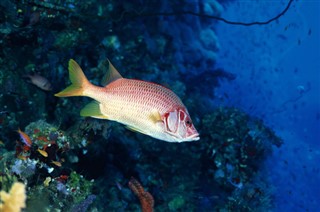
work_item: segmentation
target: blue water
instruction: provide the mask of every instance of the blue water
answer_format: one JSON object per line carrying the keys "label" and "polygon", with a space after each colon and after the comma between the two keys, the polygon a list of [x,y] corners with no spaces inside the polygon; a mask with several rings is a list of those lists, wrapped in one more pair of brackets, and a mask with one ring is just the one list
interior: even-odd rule
{"label": "blue water", "polygon": [[[232,83],[225,82],[218,90],[217,94],[222,96],[226,92],[229,97],[220,103],[240,107],[249,113],[262,117],[284,140],[284,144],[280,150],[276,149],[265,170],[266,176],[271,179],[277,195],[276,204],[276,211],[318,211],[320,204],[320,117],[320,11],[320,1],[294,1],[288,12],[277,21],[265,26],[254,26],[248,27],[227,25],[223,23],[219,23],[216,30],[219,37],[220,49],[217,62],[219,66],[238,74],[236,80]],[[228,4],[222,15],[231,20],[249,21],[253,19],[260,20],[265,20],[282,10],[287,1],[279,1],[282,3],[275,3],[275,1],[241,1]]]}

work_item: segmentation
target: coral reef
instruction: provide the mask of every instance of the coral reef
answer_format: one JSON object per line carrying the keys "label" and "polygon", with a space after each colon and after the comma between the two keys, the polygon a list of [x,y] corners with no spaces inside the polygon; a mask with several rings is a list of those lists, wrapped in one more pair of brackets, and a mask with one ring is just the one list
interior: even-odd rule
{"label": "coral reef", "polygon": [[12,186],[8,194],[4,191],[0,191],[0,200],[4,203],[0,203],[0,211],[3,212],[20,212],[21,210],[22,209],[26,207],[26,195],[25,186],[24,184],[19,182],[15,182]]}
{"label": "coral reef", "polygon": [[140,200],[141,208],[142,212],[152,212],[154,211],[153,206],[154,208],[154,200],[152,196],[149,192],[145,191],[141,184],[135,179],[133,178],[131,178],[128,184],[130,188],[133,192],[139,199]]}
{"label": "coral reef", "polygon": [[[6,188],[17,179],[28,183],[28,194],[27,209],[31,211],[49,208],[59,209],[66,208],[75,211],[85,208],[94,208],[98,210],[136,210],[141,207],[143,211],[162,210],[167,211],[208,209],[221,210],[251,210],[255,208],[268,209],[272,208],[272,189],[268,184],[267,179],[261,176],[260,170],[264,160],[272,151],[272,146],[280,146],[282,142],[275,134],[258,119],[254,118],[235,108],[218,108],[203,116],[201,124],[201,142],[167,145],[163,142],[154,143],[152,138],[126,131],[119,125],[106,124],[97,120],[85,119],[70,127],[68,131],[64,131],[41,120],[29,124],[25,129],[25,134],[30,137],[31,144],[18,141],[14,152],[4,152],[0,164],[3,171],[1,179],[1,185]],[[129,176],[135,176],[144,182],[149,191],[145,191],[138,181],[133,178],[129,181],[129,187],[139,197],[140,205],[136,204],[130,195],[130,190],[123,185],[128,183]],[[113,200],[103,204],[105,198]],[[135,141],[144,137],[143,143]],[[86,175],[78,175],[79,171]],[[157,203],[154,207],[153,198]]]}
{"label": "coral reef", "polygon": [[[71,152],[83,147],[86,143],[82,141],[76,141],[76,139],[71,139],[66,133],[47,123],[42,120],[30,124],[26,127],[25,136],[29,136],[32,142],[30,146],[23,142],[17,141],[15,153],[6,153],[1,159],[1,165],[4,171],[1,177],[1,185],[4,187],[16,178],[25,182],[29,187],[27,209],[31,211],[36,210],[43,210],[47,208],[57,208],[55,209],[69,208],[86,200],[92,192],[93,181],[86,180],[85,178],[74,171],[71,171],[72,165],[78,161],[76,154]],[[71,146],[70,141],[74,141]]]}
{"label": "coral reef", "polygon": [[208,146],[207,153],[210,154],[214,162],[212,165],[214,172],[214,176],[218,183],[241,188],[243,184],[253,177],[256,173],[264,159],[272,152],[272,145],[281,146],[282,140],[273,133],[269,128],[264,126],[260,120],[251,118],[246,114],[234,108],[219,108],[214,113],[207,115],[203,118],[203,132],[204,136],[208,136],[213,142]]}

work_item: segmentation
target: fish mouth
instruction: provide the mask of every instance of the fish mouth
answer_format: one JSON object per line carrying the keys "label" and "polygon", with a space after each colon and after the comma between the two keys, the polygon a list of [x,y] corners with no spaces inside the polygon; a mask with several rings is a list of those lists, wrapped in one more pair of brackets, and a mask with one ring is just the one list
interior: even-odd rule
{"label": "fish mouth", "polygon": [[196,141],[200,139],[199,134],[200,133],[196,133],[188,137],[188,140],[192,141]]}

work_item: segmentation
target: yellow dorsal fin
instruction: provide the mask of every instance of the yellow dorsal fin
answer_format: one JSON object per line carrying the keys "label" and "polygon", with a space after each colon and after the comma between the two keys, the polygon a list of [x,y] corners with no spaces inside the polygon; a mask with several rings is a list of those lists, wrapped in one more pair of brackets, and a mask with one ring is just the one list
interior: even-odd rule
{"label": "yellow dorsal fin", "polygon": [[108,59],[109,66],[108,70],[101,81],[101,85],[104,86],[105,86],[110,83],[120,78],[122,78],[122,76],[120,74],[111,63]]}
{"label": "yellow dorsal fin", "polygon": [[86,116],[102,119],[108,119],[107,116],[103,115],[101,112],[100,107],[100,103],[96,101],[92,101],[83,108],[80,113],[81,116],[88,117]]}

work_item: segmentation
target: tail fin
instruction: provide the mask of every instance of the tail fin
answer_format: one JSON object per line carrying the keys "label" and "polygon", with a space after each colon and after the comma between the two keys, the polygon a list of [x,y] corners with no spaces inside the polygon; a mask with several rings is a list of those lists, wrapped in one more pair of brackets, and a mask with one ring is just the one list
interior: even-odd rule
{"label": "tail fin", "polygon": [[60,92],[56,94],[55,95],[55,96],[60,97],[79,96],[83,96],[84,89],[87,88],[85,87],[91,83],[88,81],[81,68],[77,63],[77,62],[72,59],[70,59],[68,64],[69,76],[70,80],[72,84]]}

